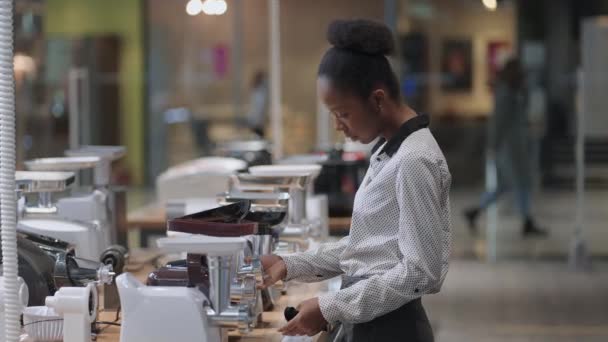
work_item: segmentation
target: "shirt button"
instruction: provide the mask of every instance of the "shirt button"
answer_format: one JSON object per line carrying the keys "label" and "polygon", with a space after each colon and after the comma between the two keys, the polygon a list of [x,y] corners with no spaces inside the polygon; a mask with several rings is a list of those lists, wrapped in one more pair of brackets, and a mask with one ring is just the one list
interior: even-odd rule
{"label": "shirt button", "polygon": [[379,156],[378,158],[377,156],[376,161],[378,161],[378,162],[382,160]]}
{"label": "shirt button", "polygon": [[416,293],[420,292],[419,291],[419,289],[417,288],[413,291]]}

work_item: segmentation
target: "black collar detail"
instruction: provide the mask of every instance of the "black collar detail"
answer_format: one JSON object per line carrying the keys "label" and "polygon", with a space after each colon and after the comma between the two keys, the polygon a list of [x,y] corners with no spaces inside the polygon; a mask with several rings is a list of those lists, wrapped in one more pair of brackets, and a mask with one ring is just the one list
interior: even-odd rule
{"label": "black collar detail", "polygon": [[[420,129],[425,128],[429,126],[430,120],[429,116],[425,114],[418,114],[417,116],[407,121],[400,127],[398,131],[385,145],[378,155],[385,153],[391,158],[397,151],[401,145],[402,142],[411,134]],[[372,153],[379,149],[386,140],[383,138],[381,138],[372,149]]]}

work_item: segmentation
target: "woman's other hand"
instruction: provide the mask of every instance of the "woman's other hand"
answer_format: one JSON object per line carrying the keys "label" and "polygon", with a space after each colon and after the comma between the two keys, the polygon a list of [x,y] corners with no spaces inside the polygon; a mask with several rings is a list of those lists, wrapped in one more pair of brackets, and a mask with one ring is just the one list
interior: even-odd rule
{"label": "woman's other hand", "polygon": [[258,284],[258,288],[264,289],[276,283],[277,281],[282,280],[286,277],[287,273],[287,269],[285,263],[282,258],[276,255],[265,255],[260,257],[260,261],[261,261],[264,272],[264,279],[262,284]]}
{"label": "woman's other hand", "polygon": [[297,307],[298,313],[294,318],[290,320],[288,324],[280,329],[278,330],[284,335],[291,336],[302,335],[313,336],[325,329],[328,323],[322,315],[319,305],[318,297],[314,297],[303,302]]}

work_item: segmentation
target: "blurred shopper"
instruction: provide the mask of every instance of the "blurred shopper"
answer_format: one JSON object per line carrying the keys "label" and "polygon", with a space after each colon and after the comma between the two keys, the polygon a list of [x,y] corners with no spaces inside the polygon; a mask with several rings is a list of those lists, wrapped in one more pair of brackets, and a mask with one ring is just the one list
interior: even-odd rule
{"label": "blurred shopper", "polygon": [[514,190],[517,204],[523,221],[522,232],[523,236],[542,236],[547,235],[546,231],[539,228],[531,216],[530,207],[530,195],[532,183],[531,167],[530,138],[527,115],[525,89],[525,76],[519,60],[514,58],[509,60],[499,74],[495,87],[495,100],[493,116],[489,119],[488,145],[489,151],[495,158],[498,176],[498,183],[497,188],[482,195],[479,206],[470,208],[464,212],[471,233],[477,234],[476,222],[481,212],[494,203],[506,192]]}
{"label": "blurred shopper", "polygon": [[342,286],[340,290],[303,301],[296,309],[300,312],[280,330],[285,335],[314,335],[327,327],[327,322],[341,326],[333,330],[339,341],[394,341],[433,342],[433,333],[422,303],[422,296],[439,292],[447,273],[451,245],[449,196],[451,177],[444,155],[428,127],[429,116],[417,113],[404,102],[398,80],[386,56],[394,52],[394,36],[386,25],[364,20],[340,20],[332,23],[327,31],[331,46],[324,55],[318,69],[317,88],[319,97],[334,116],[335,127],[353,140],[368,144],[379,137],[364,179],[355,196],[349,235],[337,242],[321,244],[317,249],[283,256],[268,255],[261,258],[265,274],[264,286],[270,286],[278,280],[316,282],[342,275]]}
{"label": "blurred shopper", "polygon": [[265,71],[258,70],[254,75],[252,82],[251,94],[250,97],[249,110],[246,116],[246,124],[248,128],[260,138],[264,138],[269,99],[269,91]]}

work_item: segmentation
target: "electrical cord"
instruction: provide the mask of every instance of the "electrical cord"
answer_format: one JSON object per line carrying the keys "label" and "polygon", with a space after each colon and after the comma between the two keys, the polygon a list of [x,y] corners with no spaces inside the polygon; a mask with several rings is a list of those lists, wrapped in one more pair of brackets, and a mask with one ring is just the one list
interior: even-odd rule
{"label": "electrical cord", "polygon": [[24,327],[27,326],[40,323],[48,322],[63,321],[63,318],[58,318],[60,319],[51,319],[35,321],[24,324],[23,325]]}
{"label": "electrical cord", "polygon": [[118,322],[120,320],[121,306],[119,305],[117,310],[116,315],[114,322]]}
{"label": "electrical cord", "polygon": [[102,321],[96,321],[95,324],[104,324],[110,326],[121,326],[121,323],[116,322]]}
{"label": "electrical cord", "polygon": [[[121,323],[117,322],[120,320],[121,307],[119,306],[117,310],[115,320],[111,322],[107,321],[97,321],[96,320],[95,325],[97,329],[97,334],[99,334],[109,327],[110,326],[121,326]],[[99,328],[98,329],[97,324],[105,324],[106,326]]]}

